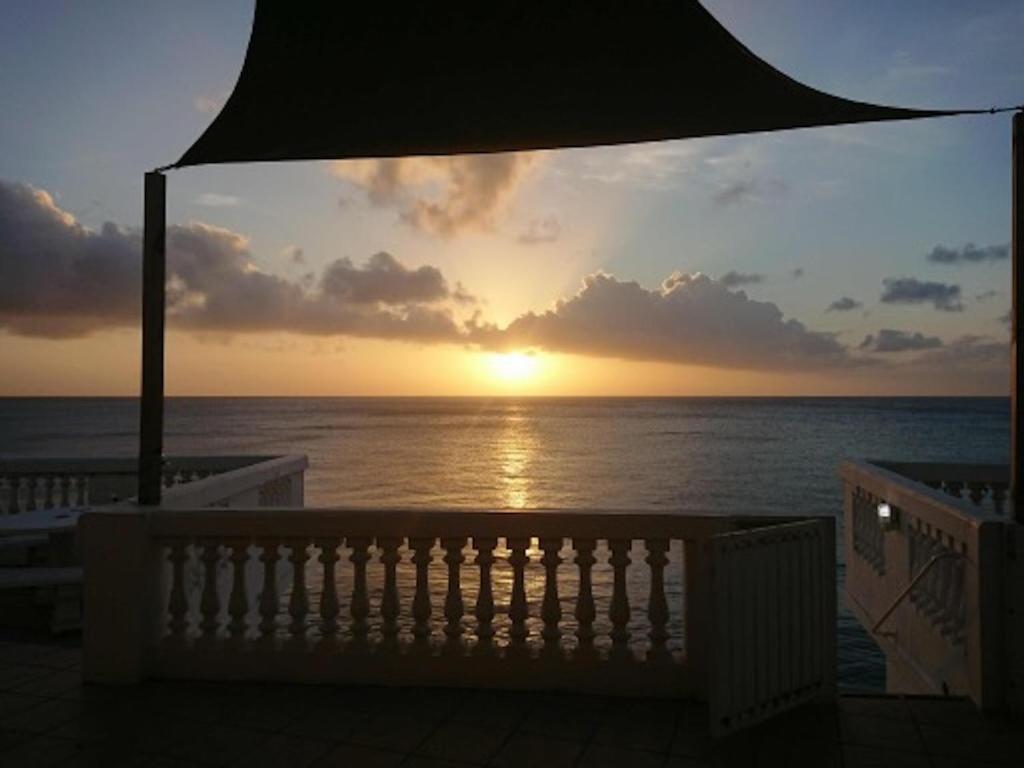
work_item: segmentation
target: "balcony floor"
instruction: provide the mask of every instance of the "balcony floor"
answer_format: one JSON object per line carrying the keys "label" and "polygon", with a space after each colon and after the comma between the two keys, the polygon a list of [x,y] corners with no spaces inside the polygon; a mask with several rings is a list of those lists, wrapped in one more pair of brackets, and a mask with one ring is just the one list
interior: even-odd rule
{"label": "balcony floor", "polygon": [[259,766],[431,766],[690,766],[974,766],[1009,764],[1020,755],[1019,733],[1009,724],[982,718],[961,700],[883,696],[846,696],[804,708],[713,746],[707,736],[706,713],[693,706],[665,700],[631,700],[569,695],[426,689],[164,682],[121,688],[83,686],[80,681],[81,652],[76,646],[0,641],[0,764],[7,766],[177,766],[201,764]]}

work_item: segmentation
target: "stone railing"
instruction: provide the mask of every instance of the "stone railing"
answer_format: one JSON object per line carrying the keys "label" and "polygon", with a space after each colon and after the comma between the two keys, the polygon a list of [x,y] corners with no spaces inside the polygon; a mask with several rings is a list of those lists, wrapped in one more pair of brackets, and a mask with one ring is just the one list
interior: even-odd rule
{"label": "stone railing", "polygon": [[982,509],[1000,515],[1004,515],[1009,487],[1009,469],[1007,465],[987,464],[967,464],[877,461],[873,464],[957,498],[961,498]]}
{"label": "stone railing", "polygon": [[[41,509],[106,505],[131,499],[135,495],[137,463],[133,458],[40,458],[36,459],[0,459],[0,514],[18,514]],[[171,456],[164,459],[163,482],[170,498],[181,498],[176,487],[186,485],[195,488],[195,483],[214,476],[224,477],[226,473],[244,472],[251,467],[282,459],[268,456]]]}
{"label": "stone railing", "polygon": [[[518,511],[349,509],[206,509],[98,512],[84,517],[82,528],[87,577],[85,677],[104,683],[156,676],[515,688],[556,688],[613,693],[704,697],[717,680],[731,692],[735,710],[721,714],[723,724],[759,716],[782,700],[822,691],[834,682],[834,542],[831,519],[808,519],[791,528],[774,519],[607,511]],[[716,637],[749,631],[755,612],[785,603],[793,622],[769,622],[752,636],[767,638],[763,648],[745,642],[735,650],[751,662],[761,650],[771,655],[772,683],[740,692],[736,679],[709,674],[709,646]],[[792,671],[777,648],[785,632],[817,651],[816,661]],[[713,658],[732,663],[725,643],[718,643]],[[711,585],[718,577],[724,602],[716,607]]]}
{"label": "stone railing", "polygon": [[949,465],[950,472],[943,475],[943,465],[845,461],[840,468],[844,484],[844,525],[847,604],[870,633],[886,654],[889,691],[969,695],[980,707],[993,708],[1005,704],[1004,604],[1006,520],[980,502],[1004,494],[1006,471],[972,465]]}

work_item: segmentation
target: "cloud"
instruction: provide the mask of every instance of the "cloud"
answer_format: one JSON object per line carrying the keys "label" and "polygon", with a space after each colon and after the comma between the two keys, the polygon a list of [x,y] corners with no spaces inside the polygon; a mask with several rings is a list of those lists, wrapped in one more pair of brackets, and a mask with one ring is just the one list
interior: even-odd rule
{"label": "cloud", "polygon": [[980,302],[985,301],[1000,295],[1002,292],[995,290],[987,290],[976,294],[975,299]]}
{"label": "cloud", "polygon": [[339,300],[354,304],[371,304],[375,303],[396,304],[432,303],[450,298],[452,294],[440,270],[432,266],[423,266],[416,269],[408,269],[389,253],[379,252],[371,257],[363,267],[357,267],[347,258],[338,259],[326,268],[320,280],[324,293]]}
{"label": "cloud", "polygon": [[281,257],[296,265],[304,265],[306,262],[303,248],[296,245],[289,245],[282,249],[281,254],[280,252]]}
{"label": "cloud", "polygon": [[830,334],[811,331],[798,321],[784,318],[776,304],[751,300],[741,291],[732,291],[724,284],[701,274],[673,273],[655,290],[599,272],[586,277],[578,293],[560,301],[550,310],[539,314],[531,312],[518,317],[504,329],[488,326],[475,326],[469,338],[488,350],[536,348],[584,355],[748,369],[777,370],[786,368],[815,369],[854,364],[843,346]]}
{"label": "cloud", "polygon": [[530,170],[538,161],[538,153],[501,153],[497,154],[339,161],[332,164],[332,173],[360,187],[372,205],[397,209],[401,220],[421,231],[437,237],[450,238],[467,231],[493,229],[497,218],[509,204]]}
{"label": "cloud", "polygon": [[846,296],[844,296],[834,301],[827,307],[826,312],[841,312],[850,311],[863,307],[862,303],[856,300]]}
{"label": "cloud", "polygon": [[756,178],[746,178],[733,180],[720,187],[713,195],[713,200],[716,205],[724,207],[748,200],[763,200],[773,198],[786,193],[789,189],[783,181],[776,179],[761,180]]}
{"label": "cloud", "polygon": [[[460,341],[464,334],[451,305],[468,301],[464,288],[451,289],[435,267],[407,268],[391,255],[381,252],[359,267],[346,258],[333,261],[320,276],[293,281],[261,271],[252,261],[248,240],[236,232],[200,223],[167,227],[168,319],[171,325],[202,331],[233,332],[285,331],[313,335],[342,335],[423,341]],[[56,206],[50,194],[27,185],[0,181],[0,327],[17,334],[55,338],[83,336],[99,330],[137,326],[139,313],[141,232],[107,223],[99,232],[84,227]]]}
{"label": "cloud", "polygon": [[951,264],[993,262],[1006,260],[1009,256],[1009,244],[978,247],[973,243],[969,243],[960,248],[953,248],[937,244],[927,256],[929,262],[940,264]]}
{"label": "cloud", "polygon": [[734,271],[730,271],[724,275],[720,279],[721,284],[728,288],[732,288],[763,283],[764,275],[753,273],[741,273]]}
{"label": "cloud", "polygon": [[799,279],[803,277],[805,273],[805,269],[798,267],[791,270],[790,274],[793,279]]}
{"label": "cloud", "polygon": [[240,205],[242,201],[241,197],[211,192],[207,192],[199,195],[194,202],[199,205],[209,207],[236,207]]}
{"label": "cloud", "polygon": [[862,350],[879,353],[892,353],[910,351],[918,351],[938,348],[943,346],[942,340],[937,337],[928,337],[919,332],[909,332],[891,329],[880,329],[877,335],[867,335],[858,348]]}
{"label": "cloud", "polygon": [[521,244],[531,245],[555,242],[560,238],[562,230],[561,224],[557,217],[550,215],[543,218],[535,218],[530,221],[527,227],[517,238]]}
{"label": "cloud", "polygon": [[914,278],[888,278],[883,281],[883,291],[880,299],[883,303],[898,304],[914,304],[931,303],[936,309],[944,311],[962,311],[961,290],[959,285],[920,281]]}
{"label": "cloud", "polygon": [[941,370],[947,370],[951,367],[967,370],[976,369],[992,369],[996,371],[1003,371],[1009,366],[1009,346],[1007,342],[994,341],[987,337],[972,335],[965,335],[949,343],[928,352],[916,361],[922,367],[931,367]]}

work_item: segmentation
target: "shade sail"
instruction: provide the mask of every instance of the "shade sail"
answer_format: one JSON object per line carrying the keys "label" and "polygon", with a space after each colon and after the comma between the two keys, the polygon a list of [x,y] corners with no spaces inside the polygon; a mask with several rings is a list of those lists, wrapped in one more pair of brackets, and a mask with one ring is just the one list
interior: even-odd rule
{"label": "shade sail", "polygon": [[695,0],[572,1],[387,3],[383,0],[340,2],[258,0],[248,51],[238,83],[218,117],[175,165],[468,153],[601,145],[946,115],[963,112],[894,108],[846,100],[805,86],[770,66],[741,44]]}

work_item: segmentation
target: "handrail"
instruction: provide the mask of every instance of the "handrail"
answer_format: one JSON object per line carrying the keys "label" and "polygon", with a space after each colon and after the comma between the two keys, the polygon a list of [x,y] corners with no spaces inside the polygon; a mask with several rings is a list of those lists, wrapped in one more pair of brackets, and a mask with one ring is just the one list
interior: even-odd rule
{"label": "handrail", "polygon": [[[901,592],[890,606],[875,623],[871,630],[873,634],[884,634],[878,632],[879,628],[889,617],[923,577],[935,564],[941,560],[952,558],[962,558],[963,554],[955,552],[948,552],[935,555],[928,561]],[[883,633],[889,635],[894,633]]]}

